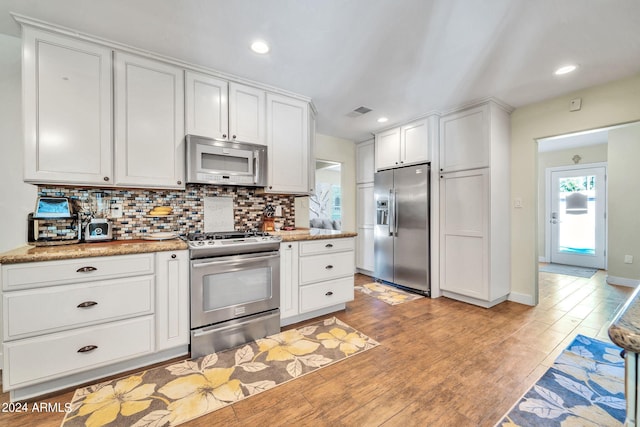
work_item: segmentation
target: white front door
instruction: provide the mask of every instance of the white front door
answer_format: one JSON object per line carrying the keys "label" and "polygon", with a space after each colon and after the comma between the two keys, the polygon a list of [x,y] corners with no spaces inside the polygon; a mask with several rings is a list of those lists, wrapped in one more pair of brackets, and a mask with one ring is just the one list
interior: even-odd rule
{"label": "white front door", "polygon": [[551,227],[551,262],[561,264],[605,269],[606,239],[606,166],[581,165],[561,169],[555,168],[550,175],[550,214],[548,219]]}

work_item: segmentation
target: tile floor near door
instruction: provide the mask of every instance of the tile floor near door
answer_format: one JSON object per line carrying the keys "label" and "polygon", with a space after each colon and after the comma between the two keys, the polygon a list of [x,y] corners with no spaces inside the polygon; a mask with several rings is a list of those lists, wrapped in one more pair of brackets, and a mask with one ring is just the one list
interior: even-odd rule
{"label": "tile floor near door", "polygon": [[[432,299],[425,298],[399,305],[393,306],[358,292],[346,310],[334,315],[382,344],[378,347],[207,415],[186,424],[190,426],[301,425],[342,426],[493,426],[534,382],[543,374],[577,333],[605,340],[608,322],[633,290],[605,284],[603,270],[590,279],[544,273],[540,273],[540,304],[535,308],[507,301],[489,310],[444,298]],[[60,413],[0,413],[0,426],[59,426],[64,416]],[[72,398],[73,390],[38,401],[67,403]],[[370,282],[369,276],[356,275],[356,285]],[[1,395],[1,403],[9,401],[7,393]]]}

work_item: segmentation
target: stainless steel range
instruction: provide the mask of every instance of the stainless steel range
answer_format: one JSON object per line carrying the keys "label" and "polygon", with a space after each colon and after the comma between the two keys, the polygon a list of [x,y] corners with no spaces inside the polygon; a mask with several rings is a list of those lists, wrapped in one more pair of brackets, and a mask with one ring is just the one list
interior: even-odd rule
{"label": "stainless steel range", "polygon": [[191,305],[191,356],[197,357],[236,346],[276,333],[280,332],[280,264],[279,249],[281,238],[267,233],[251,232],[225,232],[221,233],[193,233],[187,235],[191,261],[190,275]]}

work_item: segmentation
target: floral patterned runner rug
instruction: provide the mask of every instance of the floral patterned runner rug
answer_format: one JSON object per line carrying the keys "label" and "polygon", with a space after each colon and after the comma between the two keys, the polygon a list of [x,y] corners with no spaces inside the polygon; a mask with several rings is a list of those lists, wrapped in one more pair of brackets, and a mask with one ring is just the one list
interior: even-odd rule
{"label": "floral patterned runner rug", "polygon": [[404,291],[400,289],[390,286],[374,282],[359,286],[355,286],[354,289],[383,301],[388,304],[395,305],[423,298],[424,296]]}
{"label": "floral patterned runner rug", "polygon": [[626,408],[624,393],[624,361],[620,356],[621,349],[614,345],[580,335],[578,335],[556,360],[554,364],[497,425],[502,427],[535,426],[622,426],[625,420]]}
{"label": "floral patterned runner rug", "polygon": [[65,427],[80,426],[157,427],[178,425],[221,408],[377,346],[377,342],[333,317],[301,328],[288,330],[238,347],[202,357],[144,371],[137,374],[76,390],[71,402],[72,408],[61,424]]}

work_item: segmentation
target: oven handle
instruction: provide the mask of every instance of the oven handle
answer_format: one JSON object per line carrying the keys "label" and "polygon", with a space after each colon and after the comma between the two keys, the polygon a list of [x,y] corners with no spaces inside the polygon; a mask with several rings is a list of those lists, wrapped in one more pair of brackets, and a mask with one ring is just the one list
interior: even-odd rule
{"label": "oven handle", "polygon": [[239,255],[219,257],[215,258],[211,261],[203,260],[192,260],[192,268],[202,268],[227,263],[230,261],[235,261],[242,262],[254,260],[264,260],[275,259],[280,257],[278,250],[273,252],[268,252],[255,254]]}

